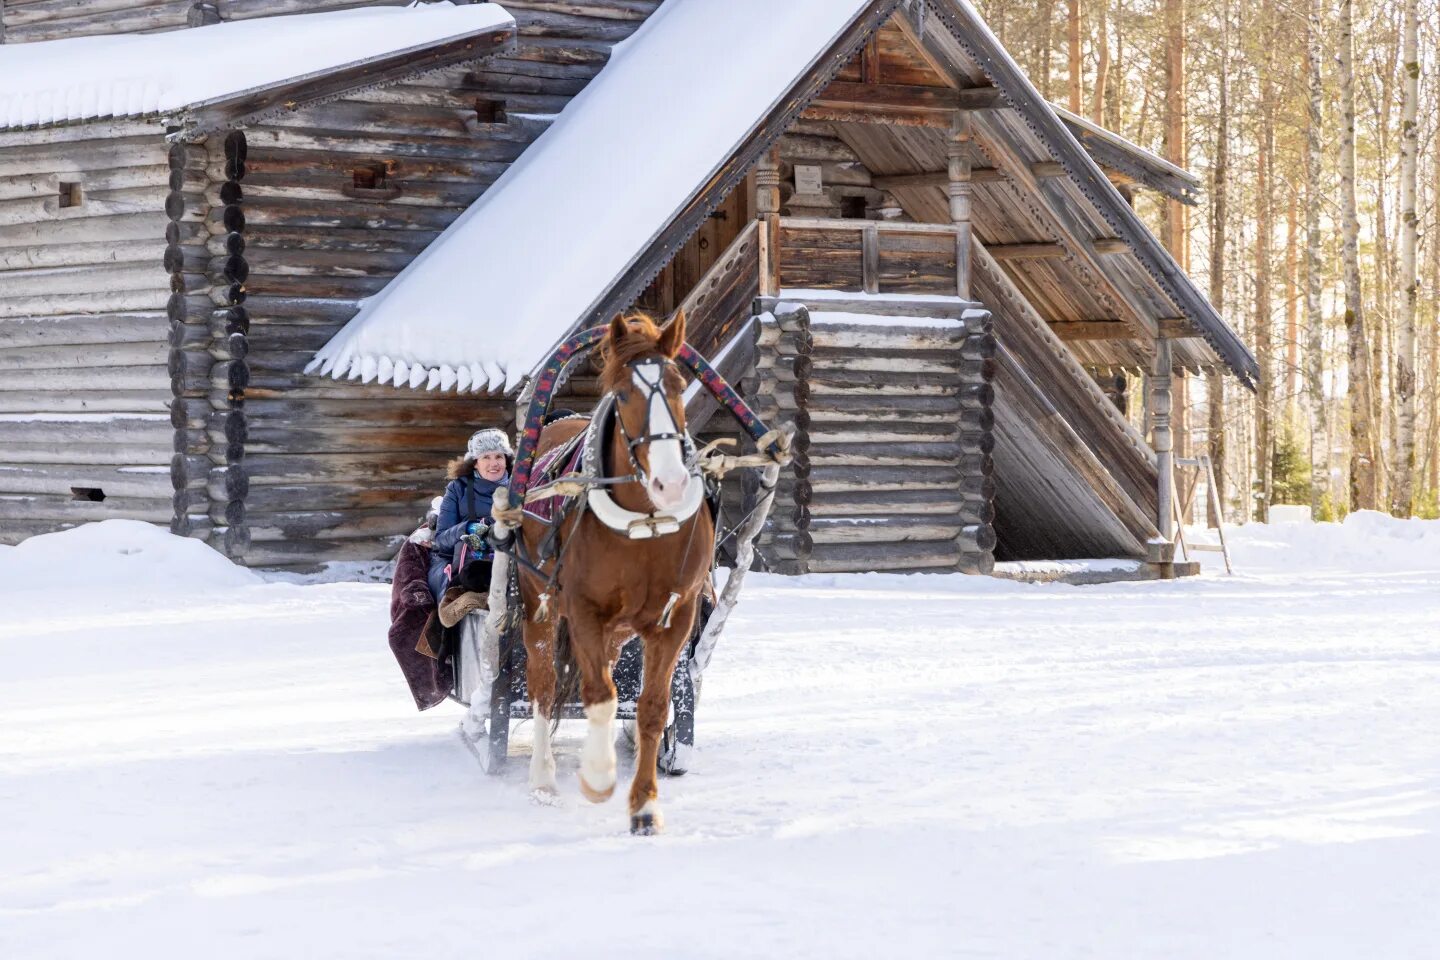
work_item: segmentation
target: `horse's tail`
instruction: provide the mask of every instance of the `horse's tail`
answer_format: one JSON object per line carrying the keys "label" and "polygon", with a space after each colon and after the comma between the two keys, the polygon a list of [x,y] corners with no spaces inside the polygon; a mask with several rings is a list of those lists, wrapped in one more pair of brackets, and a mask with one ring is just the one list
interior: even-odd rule
{"label": "horse's tail", "polygon": [[554,655],[556,675],[555,699],[550,722],[553,734],[557,729],[565,706],[577,700],[580,694],[581,672],[578,661],[574,653],[568,620],[562,617],[558,620],[555,636],[555,651]]}

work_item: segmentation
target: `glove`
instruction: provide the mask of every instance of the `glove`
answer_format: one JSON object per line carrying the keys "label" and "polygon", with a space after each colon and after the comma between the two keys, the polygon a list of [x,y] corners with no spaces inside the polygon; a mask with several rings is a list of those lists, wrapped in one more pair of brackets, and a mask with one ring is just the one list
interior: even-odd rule
{"label": "glove", "polygon": [[471,533],[465,535],[461,538],[475,553],[482,553],[485,548],[486,542],[483,536]]}
{"label": "glove", "polygon": [[468,524],[465,531],[467,535],[473,535],[478,534],[482,536],[488,534],[489,525],[481,521],[475,521]]}

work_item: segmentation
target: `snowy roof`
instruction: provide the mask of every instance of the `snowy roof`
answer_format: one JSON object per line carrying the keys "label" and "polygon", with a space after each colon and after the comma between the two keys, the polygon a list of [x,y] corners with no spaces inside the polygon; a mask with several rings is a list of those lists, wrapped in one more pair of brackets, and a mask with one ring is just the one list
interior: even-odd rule
{"label": "snowy roof", "polygon": [[[0,129],[42,126],[108,118],[126,118],[190,114],[241,96],[267,106],[264,92],[390,58],[411,65],[418,54],[452,41],[465,46],[481,35],[503,40],[502,32],[514,29],[514,19],[498,4],[456,5],[443,3],[412,7],[377,7],[231,22],[155,34],[99,36],[0,46]],[[471,60],[493,52],[487,44]],[[388,79],[367,73],[367,83]]]}
{"label": "snowy roof", "polygon": [[686,205],[868,4],[870,0],[669,0],[627,41],[618,46],[608,65],[493,187],[376,296],[364,301],[357,316],[319,351],[308,369],[335,376],[444,390],[512,387],[533,367]]}

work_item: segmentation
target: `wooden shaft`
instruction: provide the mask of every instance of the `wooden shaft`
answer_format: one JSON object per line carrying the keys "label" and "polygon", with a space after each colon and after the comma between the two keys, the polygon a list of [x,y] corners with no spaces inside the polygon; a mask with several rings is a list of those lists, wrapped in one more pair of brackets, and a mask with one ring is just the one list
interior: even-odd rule
{"label": "wooden shaft", "polygon": [[954,114],[949,141],[947,145],[950,212],[956,235],[956,295],[967,300],[970,296],[971,216],[971,160],[969,146],[971,135],[971,113],[958,111]]}
{"label": "wooden shaft", "polygon": [[777,296],[780,289],[780,166],[778,150],[773,148],[760,157],[755,169],[756,209],[758,219],[762,222],[759,247],[760,269],[760,296]]}
{"label": "wooden shaft", "polygon": [[1171,342],[1162,337],[1155,340],[1156,349],[1150,380],[1150,412],[1152,444],[1157,460],[1159,506],[1156,526],[1160,537],[1171,544],[1174,540],[1174,524],[1172,512],[1172,501],[1174,488],[1173,440],[1171,424],[1173,364]]}

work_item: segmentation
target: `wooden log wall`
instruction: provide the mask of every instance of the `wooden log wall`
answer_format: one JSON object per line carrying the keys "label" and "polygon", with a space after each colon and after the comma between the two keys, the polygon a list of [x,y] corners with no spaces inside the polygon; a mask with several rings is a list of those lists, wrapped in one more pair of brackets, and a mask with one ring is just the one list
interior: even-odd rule
{"label": "wooden log wall", "polygon": [[783,314],[761,326],[758,368],[757,412],[778,422],[793,420],[797,428],[797,457],[791,474],[784,481],[762,554],[777,570],[788,573],[899,570],[990,572],[995,561],[992,387],[995,344],[988,313],[971,309],[957,323],[939,326],[895,316],[880,323],[828,322],[818,301],[801,314],[803,325]]}
{"label": "wooden log wall", "polygon": [[32,535],[95,520],[126,517],[168,524],[171,510],[168,344],[171,281],[183,289],[197,284],[194,274],[166,275],[167,225],[179,246],[197,244],[204,228],[182,215],[173,222],[166,212],[167,194],[192,189],[204,179],[203,168],[168,158],[162,130],[151,123],[104,122],[38,131],[0,132],[0,543],[11,544]]}
{"label": "wooden log wall", "polygon": [[[462,452],[469,433],[483,426],[513,427],[511,398],[335,380],[302,373],[314,353],[355,314],[360,299],[376,293],[489,187],[605,64],[612,44],[635,31],[658,2],[619,0],[565,3],[529,0],[507,6],[521,26],[517,50],[473,68],[445,71],[295,113],[245,130],[243,178],[237,178],[231,157],[211,152],[208,225],[212,333],[224,340],[208,394],[209,517],[227,532],[216,543],[251,565],[304,566],[326,561],[387,559],[444,486],[445,462]],[[583,380],[569,405],[585,405]],[[486,292],[473,291],[479,319]]]}
{"label": "wooden log wall", "polygon": [[[747,394],[757,415],[773,426],[791,422],[795,427],[790,468],[780,473],[770,519],[757,542],[757,553],[767,569],[789,575],[807,574],[813,543],[810,534],[810,437],[807,410],[810,400],[809,382],[811,341],[809,315],[802,305],[795,309],[779,309],[761,316],[757,332],[757,359],[754,375],[747,387],[753,392]],[[744,488],[744,501],[729,507],[734,516],[744,516],[753,505],[753,482]]]}

